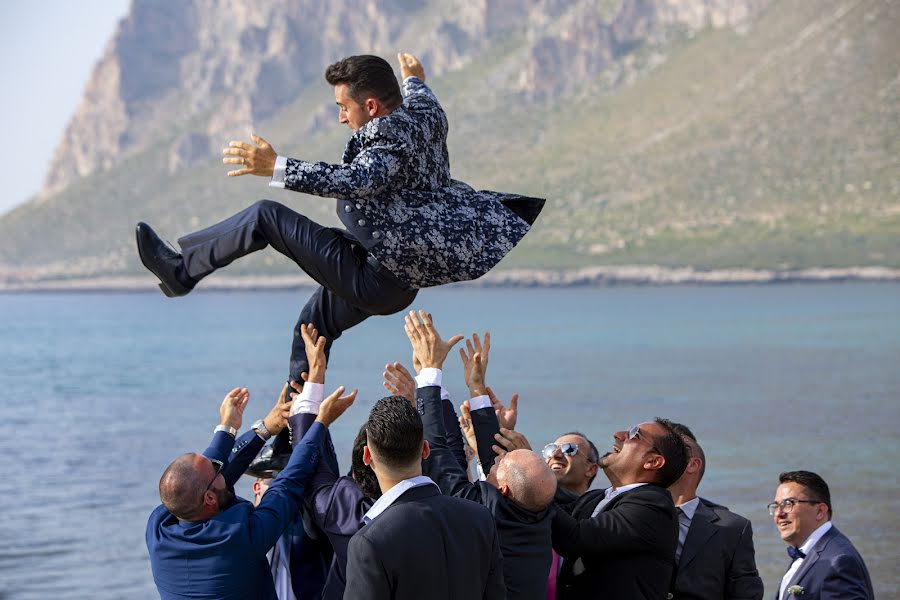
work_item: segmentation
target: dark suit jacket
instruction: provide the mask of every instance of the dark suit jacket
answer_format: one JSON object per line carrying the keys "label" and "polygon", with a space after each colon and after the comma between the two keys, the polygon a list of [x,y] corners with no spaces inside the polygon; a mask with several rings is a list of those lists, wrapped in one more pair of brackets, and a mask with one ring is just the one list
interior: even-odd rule
{"label": "dark suit jacket", "polygon": [[[534,512],[524,509],[505,497],[492,485],[486,482],[470,483],[465,470],[459,464],[448,447],[444,431],[445,422],[440,411],[441,407],[440,390],[439,386],[428,386],[417,389],[417,406],[423,418],[424,434],[431,448],[431,453],[423,463],[423,472],[438,484],[443,494],[481,503],[490,511],[495,521],[503,558],[503,571],[508,599],[546,600],[548,576],[552,560],[551,549],[551,509]],[[494,416],[493,409],[482,409]]]}
{"label": "dark suit jacket", "polygon": [[[319,444],[326,428],[316,423],[293,454],[287,466],[273,481],[257,508],[245,499],[236,498],[233,504],[207,521],[181,522],[162,505],[155,509],[148,520],[146,538],[154,580],[162,598],[209,597],[228,599],[258,598],[275,600],[276,596],[266,553],[275,543],[295,516],[304,491],[319,459]],[[222,472],[230,489],[262,447],[262,440],[251,431],[235,443],[228,433],[216,432],[211,445],[203,454],[209,458],[229,462]],[[229,454],[232,445],[237,451]]]}
{"label": "dark suit jacket", "polygon": [[[848,538],[832,526],[813,547],[807,555],[798,571],[786,586],[800,585],[803,589],[802,600],[874,600],[875,596],[869,574],[862,558]],[[791,600],[786,590],[782,600]],[[776,598],[780,587],[780,580],[776,590]]]}
{"label": "dark suit jacket", "polygon": [[726,507],[713,503],[701,498],[687,534],[679,563],[677,564],[672,593],[676,600],[712,600],[721,599],[762,600],[764,595],[763,584],[756,567],[751,525],[750,521],[729,511]]}
{"label": "dark suit jacket", "polygon": [[678,525],[671,495],[665,488],[652,484],[647,484],[616,496],[595,518],[590,516],[605,494],[600,490],[588,491],[578,501],[570,514],[557,509],[553,521],[553,548],[565,559],[559,575],[557,596],[560,600],[589,598],[596,599],[660,600],[666,597],[670,585],[678,534]]}
{"label": "dark suit jacket", "polygon": [[[340,600],[344,595],[348,549],[352,536],[360,529],[365,514],[373,504],[373,500],[365,496],[352,478],[339,476],[336,457],[330,433],[326,432],[321,438],[320,449],[322,456],[310,485],[310,489],[305,501],[305,508],[315,527],[327,537],[333,551],[333,556],[322,593],[323,600]],[[289,418],[293,441],[301,439],[317,417],[313,414],[297,414]]]}
{"label": "dark suit jacket", "polygon": [[493,519],[487,509],[473,502],[442,495],[435,486],[427,485],[409,489],[383,512],[354,536],[350,542],[345,600],[468,600],[505,598],[500,549]]}

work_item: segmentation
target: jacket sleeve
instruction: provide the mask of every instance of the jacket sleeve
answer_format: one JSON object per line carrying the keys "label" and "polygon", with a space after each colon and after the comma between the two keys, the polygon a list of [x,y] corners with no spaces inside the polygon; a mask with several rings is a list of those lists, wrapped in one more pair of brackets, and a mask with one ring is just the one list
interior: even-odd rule
{"label": "jacket sleeve", "polygon": [[349,164],[332,164],[321,162],[310,162],[297,159],[288,158],[286,162],[284,183],[286,188],[294,191],[332,198],[367,198],[377,195],[389,187],[401,172],[408,151],[407,145],[395,137],[384,133],[376,129],[376,139],[365,146]]}
{"label": "jacket sleeve", "polygon": [[212,460],[217,461],[225,464],[229,459],[229,454],[235,444],[235,439],[228,433],[221,431],[214,432],[214,434],[209,446],[203,451],[202,455]]}
{"label": "jacket sleeve", "polygon": [[233,488],[234,484],[238,481],[262,448],[265,443],[255,431],[251,429],[240,436],[235,441],[227,463],[223,470],[223,475],[229,488]]}
{"label": "jacket sleeve", "polygon": [[388,578],[388,573],[377,550],[369,539],[362,535],[356,535],[350,540],[347,563],[347,580],[343,600],[366,600],[374,598],[392,598],[391,583]]}
{"label": "jacket sleeve", "polygon": [[294,450],[286,467],[273,481],[256,508],[251,514],[249,531],[251,543],[258,554],[264,554],[272,547],[288,525],[295,517],[311,478],[317,467],[321,455],[320,448],[321,440],[327,430],[321,423],[313,423],[301,442]]}
{"label": "jacket sleeve", "polygon": [[[291,433],[291,439],[292,447],[296,447],[303,438],[310,427],[315,422],[317,415],[313,413],[298,413],[289,417],[288,423]],[[323,453],[317,470],[317,474],[323,471],[329,471],[333,473],[336,478],[339,474],[339,466],[329,430],[326,431],[321,448]]]}
{"label": "jacket sleeve", "polygon": [[482,498],[481,491],[469,481],[465,469],[460,465],[447,445],[444,429],[444,417],[442,412],[439,386],[425,386],[417,389],[417,409],[422,417],[425,440],[429,443],[430,455],[423,463],[423,472],[438,484],[443,494],[481,502]]}
{"label": "jacket sleeve", "polygon": [[502,564],[502,556],[500,548],[498,534],[494,531],[493,541],[491,550],[490,565],[484,594],[483,596],[484,600],[506,600],[506,586],[503,573]]}
{"label": "jacket sleeve", "polygon": [[552,545],[554,550],[563,557],[569,557],[585,555],[608,555],[623,552],[639,552],[659,546],[661,536],[674,534],[677,538],[674,508],[669,509],[660,502],[655,502],[633,491],[623,496],[614,509],[608,509],[594,517],[577,520],[562,510],[556,510],[552,523]]}
{"label": "jacket sleeve", "polygon": [[496,456],[492,446],[496,443],[495,434],[499,433],[500,427],[493,406],[471,411],[472,422],[476,439],[478,455],[483,471],[486,476],[492,470]]}
{"label": "jacket sleeve", "polygon": [[728,579],[725,598],[735,600],[762,600],[764,596],[764,587],[756,566],[751,523],[747,520],[744,526],[734,552],[728,574]]}
{"label": "jacket sleeve", "polygon": [[443,418],[446,440],[447,445],[462,469],[466,470],[468,465],[467,462],[462,431],[460,430],[458,416],[452,403],[449,399],[442,399]]}

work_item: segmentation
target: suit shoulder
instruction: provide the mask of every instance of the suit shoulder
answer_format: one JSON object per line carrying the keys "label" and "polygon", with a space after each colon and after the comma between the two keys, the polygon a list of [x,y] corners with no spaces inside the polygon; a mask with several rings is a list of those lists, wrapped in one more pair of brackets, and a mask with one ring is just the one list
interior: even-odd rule
{"label": "suit shoulder", "polygon": [[749,519],[731,511],[727,507],[708,500],[704,498],[701,498],[701,503],[711,510],[725,525],[734,526],[743,528],[750,524]]}

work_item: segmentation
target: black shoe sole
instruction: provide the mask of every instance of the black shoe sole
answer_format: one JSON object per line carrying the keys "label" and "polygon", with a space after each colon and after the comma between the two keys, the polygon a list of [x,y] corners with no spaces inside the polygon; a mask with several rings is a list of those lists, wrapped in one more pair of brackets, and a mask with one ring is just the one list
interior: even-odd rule
{"label": "black shoe sole", "polygon": [[[145,258],[140,241],[140,227],[139,225],[135,227],[135,236],[139,257],[145,268],[152,273],[159,279],[154,270]],[[165,296],[171,298],[185,296],[190,290],[182,293],[178,293],[172,289],[160,280],[158,286]]]}

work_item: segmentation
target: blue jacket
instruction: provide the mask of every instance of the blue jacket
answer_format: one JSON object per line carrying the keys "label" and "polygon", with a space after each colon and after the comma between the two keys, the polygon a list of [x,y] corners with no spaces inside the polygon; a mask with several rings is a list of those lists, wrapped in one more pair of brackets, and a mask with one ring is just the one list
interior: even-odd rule
{"label": "blue jacket", "polygon": [[[248,500],[237,498],[231,506],[206,521],[181,522],[161,504],[152,513],[147,523],[146,538],[154,580],[162,598],[277,599],[266,554],[295,517],[309,479],[316,469],[320,455],[319,446],[326,430],[320,423],[313,423],[300,446],[295,449],[287,466],[274,480],[256,509]],[[227,433],[217,432],[203,456],[228,463],[222,473],[230,489],[262,447],[262,441],[252,430],[235,442]]]}
{"label": "blue jacket", "polygon": [[[797,598],[808,600],[874,600],[875,596],[869,574],[861,556],[847,537],[832,526],[810,550],[799,569],[794,575],[786,588],[782,600]],[[795,585],[803,587],[802,596],[793,596],[786,590]],[[777,599],[780,581],[775,594]]]}

